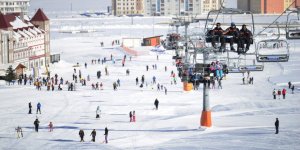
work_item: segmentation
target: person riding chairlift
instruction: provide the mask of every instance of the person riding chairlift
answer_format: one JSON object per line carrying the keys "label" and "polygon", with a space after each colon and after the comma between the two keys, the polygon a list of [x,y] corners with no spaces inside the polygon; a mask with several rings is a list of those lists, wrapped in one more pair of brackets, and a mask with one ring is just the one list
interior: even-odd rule
{"label": "person riding chairlift", "polygon": [[229,39],[230,41],[230,48],[232,51],[236,51],[235,50],[233,46],[234,43],[237,42],[239,46],[239,42],[238,38],[239,34],[239,30],[240,29],[236,28],[236,26],[234,22],[232,22],[230,27],[229,27],[225,30],[224,35],[233,36]]}
{"label": "person riding chairlift", "polygon": [[[248,51],[251,43],[251,41],[250,41],[252,37],[253,36],[251,31],[247,29],[246,25],[244,24],[243,23],[242,28],[239,33],[239,39],[241,46],[240,44],[240,48],[242,48],[243,49],[242,52],[245,53]],[[243,52],[244,48],[244,44],[246,44],[246,48],[244,52]],[[239,51],[238,49],[238,53],[241,53],[240,49]]]}
{"label": "person riding chairlift", "polygon": [[220,50],[221,52],[223,48],[224,51],[225,47],[225,40],[223,34],[224,30],[221,28],[221,24],[219,23],[217,23],[215,28],[213,29],[212,34],[213,38],[212,36],[212,46],[215,48],[217,48],[215,42],[216,44],[216,40],[220,41],[221,45]]}

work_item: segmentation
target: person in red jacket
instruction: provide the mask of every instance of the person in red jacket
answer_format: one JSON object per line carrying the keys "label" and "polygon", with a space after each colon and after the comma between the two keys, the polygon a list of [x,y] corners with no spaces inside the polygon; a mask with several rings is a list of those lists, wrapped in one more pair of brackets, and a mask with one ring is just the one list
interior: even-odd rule
{"label": "person in red jacket", "polygon": [[283,99],[285,99],[286,91],[285,87],[282,91]]}

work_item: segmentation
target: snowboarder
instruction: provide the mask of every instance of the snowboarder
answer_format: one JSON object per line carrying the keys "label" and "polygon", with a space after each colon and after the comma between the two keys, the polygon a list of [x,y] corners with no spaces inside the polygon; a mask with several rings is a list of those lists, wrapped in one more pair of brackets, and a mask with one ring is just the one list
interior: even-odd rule
{"label": "snowboarder", "polygon": [[273,99],[276,99],[276,90],[274,88],[272,95],[273,93]]}
{"label": "snowboarder", "polygon": [[91,132],[90,136],[92,136],[92,140],[90,141],[95,142],[96,132],[94,128],[92,132]]}
{"label": "snowboarder", "polygon": [[84,131],[81,129],[80,128],[79,135],[81,139],[80,142],[84,142]]}
{"label": "snowboarder", "polygon": [[156,110],[158,110],[158,108],[159,102],[157,98],[156,99],[154,103]]}
{"label": "snowboarder", "polygon": [[107,136],[108,138],[108,130],[106,126],[105,131],[105,135],[104,133],[105,137],[105,143],[108,143]]}
{"label": "snowboarder", "polygon": [[49,126],[49,132],[52,132],[53,130],[53,125],[51,121],[48,126]]}
{"label": "snowboarder", "polygon": [[132,121],[132,114],[131,110],[129,114],[130,120],[131,123]]}
{"label": "snowboarder", "polygon": [[38,132],[39,124],[40,123],[38,119],[37,119],[34,121],[35,131]]}
{"label": "snowboarder", "polygon": [[38,111],[41,115],[41,106],[40,102],[38,102],[37,107],[36,115],[37,113],[38,115]]}
{"label": "snowboarder", "polygon": [[30,101],[28,105],[29,106],[29,110],[28,114],[32,114],[32,106]]}
{"label": "snowboarder", "polygon": [[288,85],[289,89],[291,89],[291,85],[292,85],[290,81],[289,80]]}
{"label": "snowboarder", "polygon": [[284,87],[282,91],[283,99],[285,99],[286,91],[286,89]]}
{"label": "snowboarder", "polygon": [[17,133],[17,138],[23,137],[22,128],[19,126],[16,128],[15,129]]}
{"label": "snowboarder", "polygon": [[132,117],[132,121],[135,122],[136,122],[136,120],[135,111],[133,111]]}
{"label": "snowboarder", "polygon": [[275,123],[275,127],[276,131],[275,134],[278,134],[279,132],[279,121],[277,117]]}

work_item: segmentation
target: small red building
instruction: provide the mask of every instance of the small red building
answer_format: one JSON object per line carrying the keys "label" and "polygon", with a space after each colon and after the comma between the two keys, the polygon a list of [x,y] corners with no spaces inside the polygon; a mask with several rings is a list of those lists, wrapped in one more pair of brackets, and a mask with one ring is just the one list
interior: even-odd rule
{"label": "small red building", "polygon": [[143,44],[141,45],[146,46],[155,46],[160,45],[160,37],[163,35],[158,35],[160,36],[156,36],[143,38]]}

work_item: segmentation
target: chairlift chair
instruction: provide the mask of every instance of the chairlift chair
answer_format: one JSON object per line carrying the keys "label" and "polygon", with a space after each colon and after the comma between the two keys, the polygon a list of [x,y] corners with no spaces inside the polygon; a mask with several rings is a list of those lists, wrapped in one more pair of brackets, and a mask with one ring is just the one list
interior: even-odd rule
{"label": "chairlift chair", "polygon": [[[294,10],[288,13],[287,17],[286,26],[286,39],[292,40],[299,39],[300,39],[300,24],[299,15],[298,17],[299,13],[300,10],[298,9],[296,10]],[[299,19],[290,19],[290,15],[293,14],[295,13],[297,14],[297,18]],[[297,22],[299,25],[297,26],[292,27],[292,23],[295,23],[293,22]]]}
{"label": "chairlift chair", "polygon": [[[218,18],[219,14],[228,15],[232,16],[235,15],[250,14],[251,16],[251,26],[250,31],[253,33],[255,33],[255,29],[253,13],[250,11],[245,11],[240,9],[230,8],[222,8],[218,10],[212,10],[208,13],[204,29],[205,37],[206,44],[207,43],[211,43],[213,38],[212,33],[213,28]],[[210,15],[217,15],[215,19],[215,22],[209,28],[209,21],[212,21],[210,20],[209,19]],[[229,36],[226,36],[225,39],[225,44],[229,44],[230,42],[230,38],[233,38]],[[254,39],[252,37],[250,40],[250,44],[253,44]],[[220,44],[220,38],[219,40],[215,42]],[[236,41],[233,43],[238,44]],[[247,52],[243,50],[245,54]],[[217,49],[216,52],[218,51]]]}
{"label": "chairlift chair", "polygon": [[[263,40],[258,42],[256,48],[256,56],[257,62],[287,62],[289,59],[289,45],[287,41],[282,39],[269,39],[267,40]],[[266,52],[269,51],[269,53],[263,53]]]}

